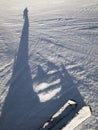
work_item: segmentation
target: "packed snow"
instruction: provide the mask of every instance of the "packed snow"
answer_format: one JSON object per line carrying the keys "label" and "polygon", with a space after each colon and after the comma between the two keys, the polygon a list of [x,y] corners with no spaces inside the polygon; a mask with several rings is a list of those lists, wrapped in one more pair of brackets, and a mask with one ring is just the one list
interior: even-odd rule
{"label": "packed snow", "polygon": [[98,1],[96,0],[38,0],[34,1],[26,0],[1,0],[0,3],[0,130],[36,130],[55,112],[65,103],[72,98],[78,102],[78,109],[87,104],[91,106],[92,110],[92,116],[76,128],[74,130],[98,130],[98,64]]}

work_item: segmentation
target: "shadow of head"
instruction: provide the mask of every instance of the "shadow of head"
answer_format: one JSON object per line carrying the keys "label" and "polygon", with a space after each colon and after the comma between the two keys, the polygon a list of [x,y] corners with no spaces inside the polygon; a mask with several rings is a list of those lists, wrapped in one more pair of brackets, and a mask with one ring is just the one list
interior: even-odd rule
{"label": "shadow of head", "polygon": [[23,13],[23,17],[25,20],[28,16],[28,10],[29,9],[25,8]]}

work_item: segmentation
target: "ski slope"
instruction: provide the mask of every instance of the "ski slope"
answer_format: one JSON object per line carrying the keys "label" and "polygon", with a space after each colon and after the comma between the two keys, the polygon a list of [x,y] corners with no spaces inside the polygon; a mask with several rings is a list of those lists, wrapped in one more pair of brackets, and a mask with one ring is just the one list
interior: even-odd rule
{"label": "ski slope", "polygon": [[[38,0],[34,1],[26,0],[11,0],[7,1],[5,0],[1,0],[0,3],[0,130],[36,130],[55,112],[65,103],[69,100],[72,99],[76,100],[79,104],[78,109],[79,109],[86,104],[89,104],[92,108],[92,116],[85,121],[74,130],[98,130],[98,97],[97,99],[98,91],[98,16],[97,18],[98,10],[98,0]],[[26,6],[28,10],[27,14],[24,13]],[[26,16],[23,19],[23,14]]]}

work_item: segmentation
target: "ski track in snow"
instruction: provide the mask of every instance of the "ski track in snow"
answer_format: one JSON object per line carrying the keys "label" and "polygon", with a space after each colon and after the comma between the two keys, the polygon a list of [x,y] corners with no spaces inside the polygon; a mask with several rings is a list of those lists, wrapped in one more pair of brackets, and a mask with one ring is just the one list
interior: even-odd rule
{"label": "ski track in snow", "polygon": [[[24,98],[27,102],[27,106],[25,105],[23,100],[21,99],[22,105],[20,105],[21,110],[23,105],[25,109],[22,113],[28,110],[28,112],[24,114],[16,124],[16,128],[13,128],[16,130],[18,126],[22,130],[22,129],[27,130],[22,124],[25,122],[30,122],[27,124],[35,124],[37,120],[39,125],[41,121],[45,121],[51,114],[51,110],[53,112],[58,109],[63,102],[68,99],[64,99],[67,95],[69,99],[71,96],[66,94],[68,91],[69,95],[75,88],[76,95],[78,90],[86,103],[92,106],[92,116],[82,124],[75,129],[78,130],[97,130],[98,126],[98,97],[97,99],[98,93],[98,19],[97,17],[98,11],[97,7],[98,3],[96,0],[86,3],[82,5],[82,9],[79,5],[75,11],[75,7],[70,10],[65,8],[64,5],[55,7],[50,7],[52,6],[47,7],[46,12],[41,9],[34,9],[29,5],[30,7],[28,16],[29,20],[29,32],[28,49],[29,47],[28,56],[28,60],[24,62],[24,65],[14,74],[15,64],[19,67],[19,63],[17,61],[18,53],[21,41],[20,40],[22,37],[23,25],[25,25],[23,18],[23,11],[26,5],[26,3],[23,5],[18,7],[19,3],[17,1],[16,6],[13,2],[12,5],[14,6],[9,9],[5,6],[9,6],[12,1],[8,2],[2,0],[0,7],[4,14],[4,15],[0,12],[1,19],[0,20],[0,116],[0,126],[2,123],[1,116],[4,120],[4,118],[2,114],[3,112],[6,116],[5,109],[9,108],[10,100],[13,96],[13,101],[17,101],[15,106],[19,105],[18,98],[14,99],[13,95],[17,96],[19,94],[19,99],[22,92]],[[20,92],[18,87],[12,89],[11,86],[19,85],[22,86],[22,83],[25,91],[21,89]],[[29,90],[25,87],[26,78],[28,78]],[[29,103],[33,100],[29,99],[31,98],[35,101],[33,106]],[[32,125],[31,125],[29,130],[30,130],[37,129],[36,125],[32,129]],[[37,119],[32,123],[32,115]],[[13,111],[14,105],[12,105],[12,111],[17,113],[17,109]],[[33,112],[31,111],[29,107],[33,108]],[[15,116],[18,120],[18,115],[14,115]],[[6,15],[6,11],[8,11],[8,16]],[[32,80],[29,78],[26,77],[31,76]],[[4,9],[1,7],[5,4]],[[37,3],[35,7],[39,7]],[[39,102],[36,102],[38,97]],[[26,119],[27,115],[30,118]],[[8,124],[5,120],[5,124],[9,125]],[[73,0],[80,2],[80,0]],[[71,95],[75,98],[74,94]],[[32,89],[32,95],[30,91]],[[51,108],[51,104],[54,104]],[[0,127],[0,130],[4,129]],[[24,51],[23,53],[25,55],[26,55]],[[24,97],[27,96],[27,99]],[[12,121],[15,123],[15,120]],[[22,52],[20,52],[21,56]],[[48,110],[50,107],[50,111]],[[64,0],[61,1],[64,2]]]}

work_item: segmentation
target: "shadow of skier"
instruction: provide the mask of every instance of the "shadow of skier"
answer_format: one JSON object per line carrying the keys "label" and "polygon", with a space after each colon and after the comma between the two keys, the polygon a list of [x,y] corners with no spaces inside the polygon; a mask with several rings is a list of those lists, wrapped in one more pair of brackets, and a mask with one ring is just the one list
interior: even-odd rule
{"label": "shadow of skier", "polygon": [[[81,96],[79,92],[75,86],[69,74],[66,69],[62,64],[61,69],[62,70],[58,70],[59,67],[57,66],[53,63],[48,61],[47,65],[50,70],[51,71],[55,70],[55,72],[51,73],[45,72],[42,66],[38,64],[38,71],[36,77],[35,76],[32,81],[32,78],[32,77],[28,61],[29,61],[28,57],[29,31],[29,25],[28,10],[26,7],[23,13],[24,23],[21,37],[18,51],[17,56],[17,57],[14,62],[13,73],[12,72],[11,83],[9,89],[8,94],[6,98],[2,109],[2,113],[0,119],[0,130],[36,130],[54,113],[65,103],[70,99],[74,99],[81,103],[81,105],[83,101]],[[60,89],[58,93],[56,93],[53,97],[48,100],[42,101],[41,103],[40,94],[44,95],[41,97],[45,99],[45,94],[47,95],[52,93],[56,88]],[[38,87],[38,85],[42,85],[44,83],[48,84],[48,88],[46,85],[46,88],[40,91],[38,92],[40,93],[35,93],[33,89],[35,84],[36,86],[34,87]],[[44,63],[45,58],[41,59],[41,55],[40,58]],[[69,119],[68,118],[66,122],[70,120]],[[71,115],[70,119],[73,117]],[[54,81],[59,81],[60,82],[56,82]],[[39,64],[41,64],[40,61]]]}
{"label": "shadow of skier", "polygon": [[24,23],[21,37],[18,52],[17,57],[14,62],[13,72],[12,74],[11,83],[8,94],[5,100],[4,105],[2,109],[2,113],[0,119],[0,130],[32,130],[32,129],[34,125],[34,120],[33,116],[34,116],[36,109],[35,111],[37,105],[41,103],[40,102],[39,99],[37,95],[34,91],[32,85],[32,79],[30,69],[28,62],[28,56],[29,32],[29,23],[28,14],[28,10],[26,7],[23,13]]}

